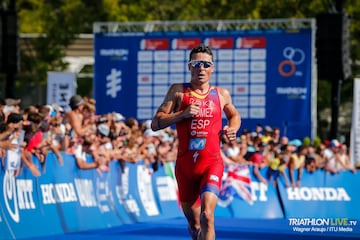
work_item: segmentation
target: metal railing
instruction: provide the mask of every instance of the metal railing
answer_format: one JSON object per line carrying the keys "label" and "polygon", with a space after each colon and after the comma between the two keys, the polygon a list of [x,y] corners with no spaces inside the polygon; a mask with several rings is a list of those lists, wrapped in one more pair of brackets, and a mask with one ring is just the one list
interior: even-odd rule
{"label": "metal railing", "polygon": [[294,29],[292,30],[307,28],[315,28],[315,19],[260,19],[258,20],[222,20],[200,21],[158,21],[136,22],[95,22],[93,26],[93,33],[113,33],[140,32],[144,33],[155,32],[168,32],[205,31],[233,31],[256,30],[283,29]]}

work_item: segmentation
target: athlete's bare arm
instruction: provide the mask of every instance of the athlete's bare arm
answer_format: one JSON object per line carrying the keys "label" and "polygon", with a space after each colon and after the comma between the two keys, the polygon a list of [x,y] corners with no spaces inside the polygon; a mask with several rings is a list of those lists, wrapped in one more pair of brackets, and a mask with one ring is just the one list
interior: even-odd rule
{"label": "athlete's bare arm", "polygon": [[228,121],[228,125],[224,126],[225,135],[227,136],[230,141],[232,141],[236,140],[236,134],[239,129],[241,125],[241,117],[240,115],[233,104],[232,101],[230,94],[228,90],[223,88],[219,88],[221,105]]}
{"label": "athlete's bare arm", "polygon": [[182,99],[183,93],[183,84],[173,84],[169,89],[165,97],[163,102],[158,109],[152,121],[151,127],[154,132],[158,130],[163,129],[183,119],[191,117],[197,114],[199,110],[199,106],[194,105],[190,105],[189,107],[182,111],[179,110]]}

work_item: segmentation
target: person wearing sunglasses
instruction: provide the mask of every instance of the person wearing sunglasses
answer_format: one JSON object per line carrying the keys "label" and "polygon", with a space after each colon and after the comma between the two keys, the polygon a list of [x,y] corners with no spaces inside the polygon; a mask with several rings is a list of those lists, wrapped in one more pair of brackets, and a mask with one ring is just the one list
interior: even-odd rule
{"label": "person wearing sunglasses", "polygon": [[[218,198],[224,167],[224,163],[221,156],[220,139],[223,135],[229,141],[236,141],[236,136],[241,124],[241,118],[233,103],[228,90],[223,88],[210,85],[211,74],[214,70],[214,62],[212,49],[205,45],[199,45],[191,50],[189,57],[188,67],[191,77],[190,81],[186,83],[175,83],[171,85],[162,103],[159,107],[151,122],[153,132],[175,124],[178,136],[178,152],[176,161],[175,172],[178,185],[179,196],[183,212],[188,222],[188,230],[193,239],[215,239],[214,213]],[[222,116],[223,111],[227,119],[227,123],[223,125]]]}

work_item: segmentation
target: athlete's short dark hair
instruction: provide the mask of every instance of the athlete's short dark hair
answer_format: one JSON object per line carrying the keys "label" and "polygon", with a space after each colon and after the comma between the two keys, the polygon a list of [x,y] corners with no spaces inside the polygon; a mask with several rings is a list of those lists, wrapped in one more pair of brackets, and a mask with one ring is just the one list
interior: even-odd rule
{"label": "athlete's short dark hair", "polygon": [[209,54],[212,58],[213,61],[213,53],[211,47],[207,45],[201,44],[197,46],[192,49],[189,55],[189,61],[193,60],[192,59],[193,54],[200,53],[205,53]]}

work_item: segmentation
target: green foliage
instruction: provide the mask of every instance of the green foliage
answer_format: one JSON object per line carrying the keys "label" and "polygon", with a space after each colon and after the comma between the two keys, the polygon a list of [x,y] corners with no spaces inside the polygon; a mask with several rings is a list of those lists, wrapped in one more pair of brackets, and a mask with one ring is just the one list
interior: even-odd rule
{"label": "green foliage", "polygon": [[39,37],[28,42],[35,54],[21,54],[21,66],[22,74],[35,74],[40,81],[44,82],[48,71],[57,69],[61,70],[65,69],[65,65],[62,61],[64,54],[63,52],[65,48],[71,41],[74,37],[74,34],[78,31],[73,24],[76,18],[72,17],[79,7],[75,4],[81,1],[71,1],[71,5],[62,5],[57,1],[50,1],[30,0],[28,1],[18,1],[19,6],[24,8],[19,11],[20,32],[25,33],[28,31],[32,33],[40,33]]}
{"label": "green foliage", "polygon": [[318,106],[317,106],[319,110],[322,109],[323,109],[331,105],[331,90],[332,92],[330,81],[326,80],[318,80],[318,98],[317,100]]}

